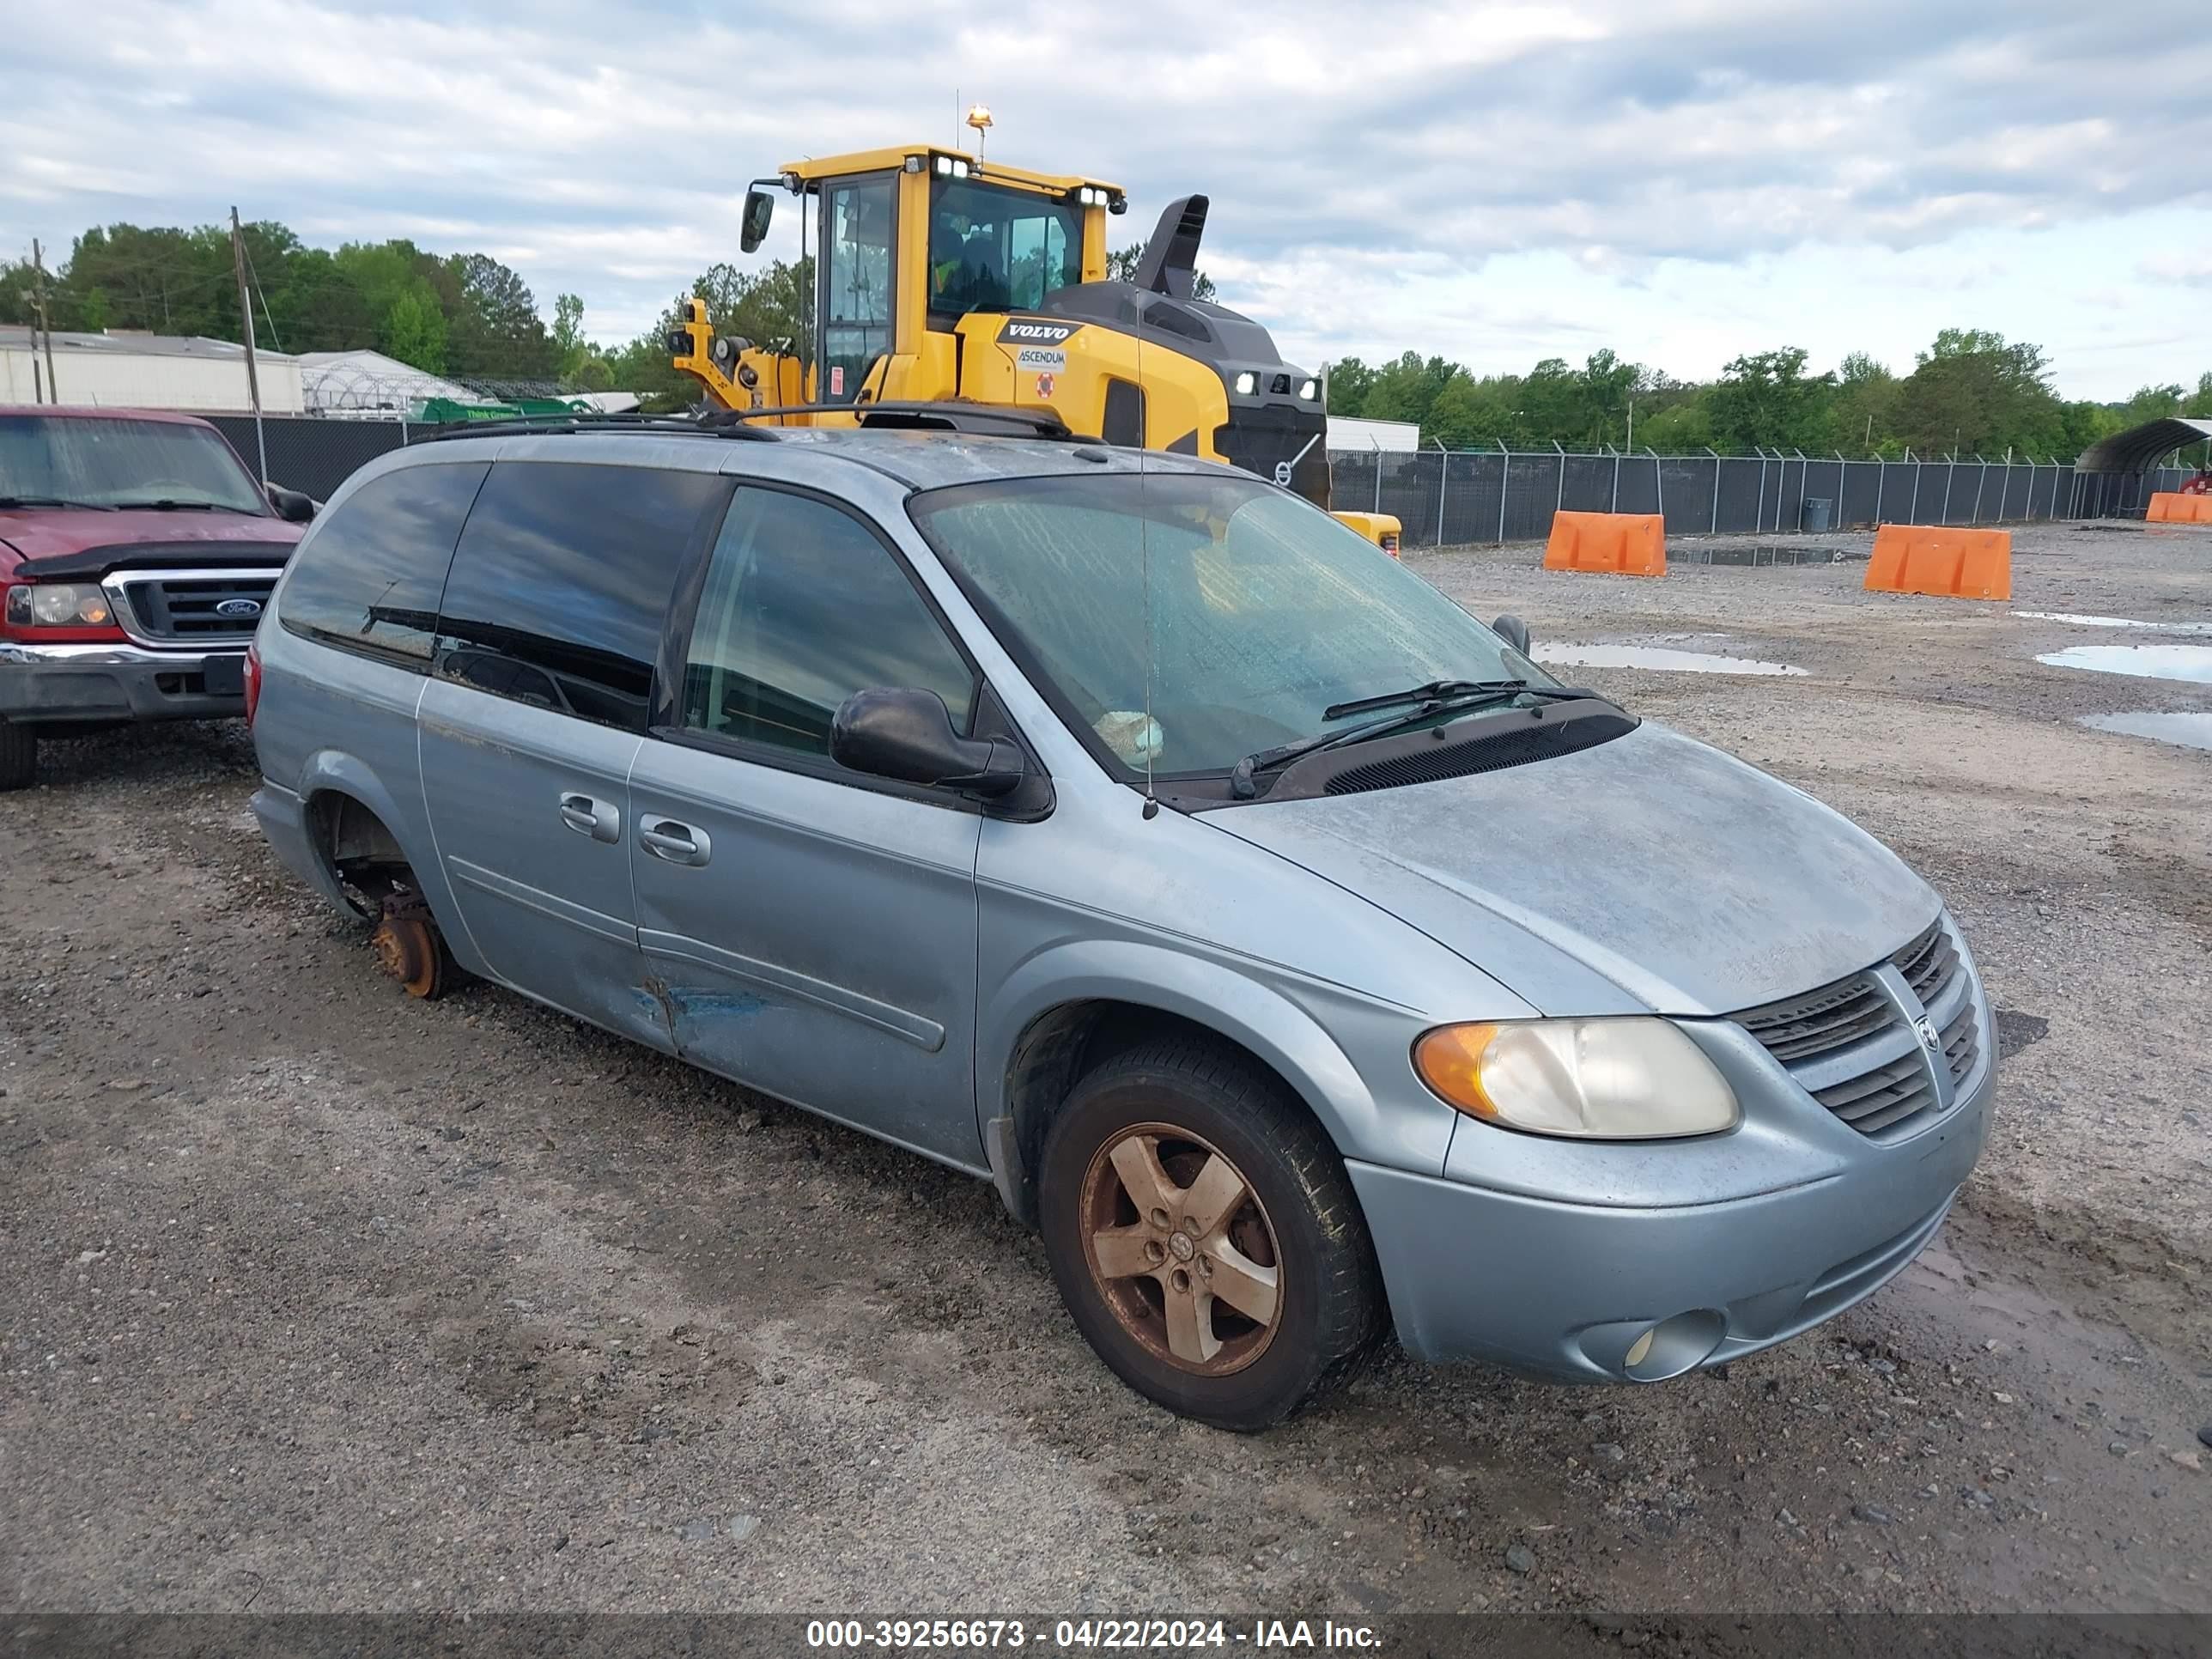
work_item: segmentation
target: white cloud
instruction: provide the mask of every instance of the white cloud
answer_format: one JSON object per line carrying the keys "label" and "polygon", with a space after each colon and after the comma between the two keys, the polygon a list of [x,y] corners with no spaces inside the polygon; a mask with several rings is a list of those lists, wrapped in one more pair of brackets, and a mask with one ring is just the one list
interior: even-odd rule
{"label": "white cloud", "polygon": [[[1681,375],[1709,374],[1737,352],[1797,342],[1828,361],[1855,347],[1900,364],[1942,325],[1996,326],[2047,344],[2066,390],[2107,396],[2203,368],[2152,319],[2191,314],[2212,276],[2212,188],[2191,159],[2212,152],[2212,41],[2139,7],[2083,11],[2075,1],[1558,0],[1474,4],[1018,3],[985,14],[811,0],[724,11],[555,0],[535,5],[109,0],[97,30],[60,7],[16,9],[0,83],[0,253],[108,222],[209,223],[232,204],[325,241],[399,235],[507,258],[538,294],[581,293],[595,333],[633,334],[704,264],[736,254],[735,203],[745,180],[792,156],[955,133],[956,92],[994,107],[994,155],[1119,179],[1133,195],[1115,240],[1138,239],[1166,199],[1197,189],[1213,198],[1207,268],[1297,356],[1437,352],[1496,369],[1605,344]],[[769,252],[793,252],[788,212]]]}

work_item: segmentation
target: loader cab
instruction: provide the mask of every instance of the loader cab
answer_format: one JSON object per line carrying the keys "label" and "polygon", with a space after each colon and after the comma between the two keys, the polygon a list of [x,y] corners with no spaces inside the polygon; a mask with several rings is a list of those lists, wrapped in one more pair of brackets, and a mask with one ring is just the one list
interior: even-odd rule
{"label": "loader cab", "polygon": [[[952,333],[963,316],[1036,307],[1054,289],[1104,277],[1107,214],[1127,210],[1118,186],[983,163],[964,154],[915,147],[817,159],[786,166],[777,181],[804,201],[807,245],[815,254],[815,327],[807,366],[809,400],[827,404],[954,396],[960,391],[958,349]],[[756,206],[748,197],[744,236],[757,248]]]}

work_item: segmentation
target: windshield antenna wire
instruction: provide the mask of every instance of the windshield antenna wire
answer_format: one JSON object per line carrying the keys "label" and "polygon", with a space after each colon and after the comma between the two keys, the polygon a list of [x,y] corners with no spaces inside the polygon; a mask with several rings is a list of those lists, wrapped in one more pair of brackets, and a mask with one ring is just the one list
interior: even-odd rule
{"label": "windshield antenna wire", "polygon": [[[1158,730],[1153,719],[1153,684],[1156,655],[1149,558],[1149,514],[1146,492],[1148,434],[1140,432],[1138,455],[1139,489],[1140,563],[1146,651],[1144,673],[1144,722],[1139,732],[1145,763],[1145,802],[1141,816],[1147,822],[1156,817],[1160,809],[1154,786],[1154,760]],[[1142,333],[1147,295],[1139,291],[1137,305],[1138,335],[1136,346],[1139,386],[1144,385],[1144,340]],[[1139,409],[1146,408],[1140,398]]]}

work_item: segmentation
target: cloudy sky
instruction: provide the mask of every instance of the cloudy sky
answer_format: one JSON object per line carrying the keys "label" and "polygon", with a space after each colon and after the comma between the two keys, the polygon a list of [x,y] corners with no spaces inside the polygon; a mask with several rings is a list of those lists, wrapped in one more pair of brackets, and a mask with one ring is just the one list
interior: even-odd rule
{"label": "cloudy sky", "polygon": [[1605,346],[1685,378],[1709,375],[1737,352],[1800,343],[1822,368],[1859,349],[1905,369],[1940,326],[1984,326],[2045,345],[2065,395],[2112,397],[2212,368],[2212,28],[2168,0],[1594,0],[1438,5],[1121,0],[1028,5],[472,3],[348,6],[259,0],[103,0],[95,25],[81,9],[11,0],[0,40],[0,255],[66,245],[88,224],[277,218],[316,243],[405,235],[434,250],[483,249],[520,270],[548,312],[556,291],[581,294],[595,337],[632,335],[700,268],[736,252],[736,205],[745,180],[788,158],[921,137],[951,142],[958,98],[992,106],[994,156],[1119,181],[1133,198],[1115,239],[1139,240],[1170,196],[1204,190],[1213,202],[1204,258],[1227,301],[1268,324],[1293,360],[1435,351],[1492,371]]}

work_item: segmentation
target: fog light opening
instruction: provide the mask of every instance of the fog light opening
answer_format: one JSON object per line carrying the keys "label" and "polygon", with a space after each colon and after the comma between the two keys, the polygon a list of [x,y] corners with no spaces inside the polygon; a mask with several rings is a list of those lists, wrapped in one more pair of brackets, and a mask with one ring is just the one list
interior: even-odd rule
{"label": "fog light opening", "polygon": [[1726,1336],[1726,1316],[1715,1310],[1696,1310],[1670,1316],[1644,1330],[1630,1346],[1621,1359],[1621,1370],[1631,1381],[1656,1382],[1675,1377],[1696,1368],[1711,1355]]}

